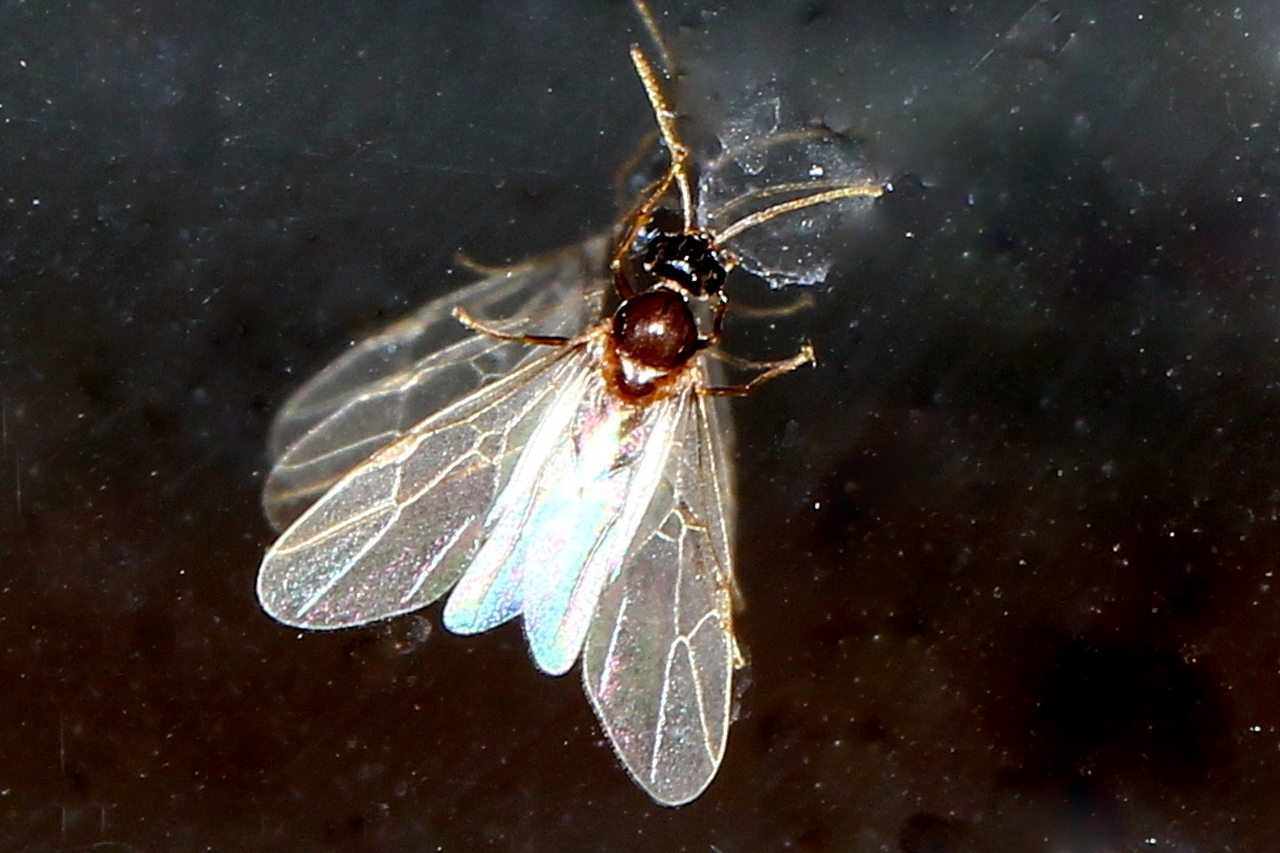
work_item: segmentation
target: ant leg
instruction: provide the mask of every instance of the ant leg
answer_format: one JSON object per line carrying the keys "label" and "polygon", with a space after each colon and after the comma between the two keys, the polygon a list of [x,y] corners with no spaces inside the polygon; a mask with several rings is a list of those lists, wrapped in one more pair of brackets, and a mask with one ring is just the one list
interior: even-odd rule
{"label": "ant leg", "polygon": [[455,262],[469,272],[481,276],[491,276],[501,274],[514,274],[530,267],[533,263],[527,260],[510,266],[500,266],[490,265],[471,257],[463,251],[455,253]]}
{"label": "ant leg", "polygon": [[572,338],[561,336],[529,335],[525,334],[510,334],[488,326],[473,318],[462,306],[455,306],[452,312],[454,318],[470,330],[499,340],[522,343],[532,345],[557,346],[566,346],[572,342]]}
{"label": "ant leg", "polygon": [[713,312],[712,323],[712,331],[710,336],[707,340],[707,345],[714,345],[718,343],[722,335],[724,319],[728,305],[727,299],[721,291],[716,292],[717,301]]}
{"label": "ant leg", "polygon": [[812,345],[806,342],[797,354],[788,359],[771,362],[753,362],[739,359],[720,352],[712,353],[717,357],[735,366],[761,369],[763,371],[746,383],[730,386],[716,386],[703,388],[702,393],[710,395],[731,396],[740,396],[748,393],[758,386],[777,377],[793,371],[807,364],[817,364],[816,355]]}
{"label": "ant leg", "polygon": [[[661,149],[656,146],[661,137],[659,131],[655,130],[646,134],[630,156],[615,172],[613,181],[618,210],[624,209],[633,204],[635,194],[629,191],[628,185],[632,176],[639,171],[643,162],[648,158],[653,158]],[[648,194],[649,188],[640,194],[642,197]]]}
{"label": "ant leg", "polygon": [[646,190],[645,196],[626,217],[631,223],[624,238],[618,241],[608,267],[614,278],[619,295],[625,300],[635,295],[635,291],[627,280],[624,268],[626,256],[641,229],[648,221],[649,216],[662,198],[669,190],[674,179],[674,173],[668,170],[663,177]]}
{"label": "ant leg", "polygon": [[735,302],[734,310],[735,316],[757,318],[786,317],[814,307],[815,301],[812,295],[807,291],[801,291],[788,304],[776,306],[759,306],[745,305],[740,302]]}
{"label": "ant leg", "polygon": [[493,265],[476,259],[464,251],[460,250],[454,254],[454,261],[466,271],[484,277],[500,275],[511,276],[527,272],[538,267],[566,258],[575,253],[581,253],[581,245],[571,245],[546,252],[542,252],[511,264]]}

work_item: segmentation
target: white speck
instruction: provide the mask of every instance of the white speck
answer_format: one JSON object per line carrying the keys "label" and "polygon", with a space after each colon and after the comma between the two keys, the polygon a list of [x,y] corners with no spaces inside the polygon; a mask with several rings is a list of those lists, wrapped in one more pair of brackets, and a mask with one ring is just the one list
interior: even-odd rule
{"label": "white speck", "polygon": [[27,63],[25,59],[20,59],[19,62],[20,67],[25,68],[27,67]]}
{"label": "white speck", "polygon": [[815,178],[822,177],[825,173],[825,168],[818,164],[813,164],[808,171],[809,176]]}
{"label": "white speck", "polygon": [[39,206],[40,204],[40,199],[38,198],[33,198],[31,202],[32,206]]}

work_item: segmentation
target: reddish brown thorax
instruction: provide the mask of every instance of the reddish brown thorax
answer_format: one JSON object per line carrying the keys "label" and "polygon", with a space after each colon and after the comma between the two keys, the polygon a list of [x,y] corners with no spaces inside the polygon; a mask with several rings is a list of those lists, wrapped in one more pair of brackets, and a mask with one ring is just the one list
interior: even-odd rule
{"label": "reddish brown thorax", "polygon": [[666,287],[658,287],[625,300],[618,308],[613,319],[613,341],[620,355],[645,367],[661,371],[669,371],[681,366],[698,350],[700,341],[696,321],[685,297],[680,293]]}

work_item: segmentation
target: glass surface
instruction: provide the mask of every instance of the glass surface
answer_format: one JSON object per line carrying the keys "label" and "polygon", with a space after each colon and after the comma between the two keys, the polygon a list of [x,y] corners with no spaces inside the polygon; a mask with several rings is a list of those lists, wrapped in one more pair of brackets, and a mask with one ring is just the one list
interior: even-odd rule
{"label": "glass surface", "polygon": [[0,848],[17,850],[154,849],[869,851],[1278,849],[1280,486],[1280,9],[1273,3],[1178,6],[1140,2],[920,4],[866,2],[656,5],[682,71],[673,94],[700,152],[712,157],[743,91],[777,95],[784,123],[819,124],[847,136],[893,191],[844,225],[826,284],[776,293],[746,277],[729,279],[733,305],[780,306],[808,293],[815,305],[780,317],[730,316],[725,346],[745,358],[783,357],[811,338],[821,363],[735,402],[739,577],[747,604],[735,627],[749,662],[722,767],[705,795],[680,810],[658,807],[620,771],[575,678],[548,679],[531,664],[518,626],[466,638],[441,630],[438,606],[380,626],[316,635],[281,628],[258,609],[253,580],[272,534],[259,505],[271,414],[308,376],[385,323],[471,280],[454,255],[500,265],[582,240],[615,221],[613,178],[653,125],[626,49],[647,37],[626,3],[107,2],[0,4]]}

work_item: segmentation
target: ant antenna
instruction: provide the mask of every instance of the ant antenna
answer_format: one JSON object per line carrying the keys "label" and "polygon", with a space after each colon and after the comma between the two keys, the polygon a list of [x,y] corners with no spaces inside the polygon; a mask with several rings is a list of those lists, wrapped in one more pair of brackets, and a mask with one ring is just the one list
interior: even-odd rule
{"label": "ant antenna", "polygon": [[645,0],[633,0],[633,5],[638,15],[641,19],[657,52],[664,74],[668,79],[672,78],[674,63],[665,43],[655,17]]}
{"label": "ant antenna", "polygon": [[692,230],[696,227],[692,184],[689,172],[690,150],[680,139],[675,126],[676,115],[670,107],[662,90],[657,71],[638,46],[633,45],[630,50],[630,56],[643,85],[655,116],[664,143],[668,150],[671,161],[668,172],[679,188],[683,218],[687,229]]}
{"label": "ant antenna", "polygon": [[[656,49],[662,68],[661,75],[637,44],[630,48],[631,59],[644,88],[654,114],[663,142],[669,153],[670,165],[666,174],[655,186],[655,193],[641,205],[640,210],[646,214],[674,182],[680,195],[685,229],[690,232],[697,230],[693,184],[690,174],[691,151],[680,138],[676,125],[677,115],[672,109],[663,90],[661,79],[671,80],[673,63],[653,13],[645,0],[633,0],[633,5]],[[886,191],[883,186],[868,181],[828,188],[758,210],[733,223],[716,235],[716,242],[723,244],[747,230],[793,211],[849,198],[878,197]],[[771,187],[769,195],[803,188],[802,184]]]}
{"label": "ant antenna", "polygon": [[717,234],[717,238],[722,244],[746,230],[793,211],[846,198],[868,197],[875,198],[884,194],[884,187],[870,183],[850,185],[813,193],[807,196],[780,203],[755,212],[738,220]]}

